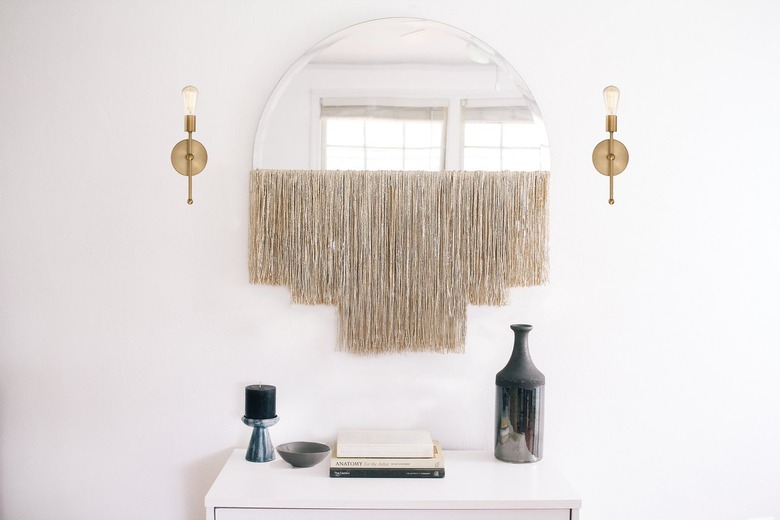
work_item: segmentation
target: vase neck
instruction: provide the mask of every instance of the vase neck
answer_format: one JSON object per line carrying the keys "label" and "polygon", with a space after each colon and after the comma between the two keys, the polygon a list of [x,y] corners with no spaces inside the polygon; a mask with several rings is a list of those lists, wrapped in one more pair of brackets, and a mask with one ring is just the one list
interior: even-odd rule
{"label": "vase neck", "polygon": [[507,364],[496,376],[496,384],[500,386],[526,388],[535,388],[545,384],[545,378],[542,372],[538,370],[531,359],[528,341],[529,332],[533,328],[529,325],[512,325],[511,327],[515,334],[513,349],[509,360]]}
{"label": "vase neck", "polygon": [[510,357],[509,364],[523,362],[529,362],[533,364],[531,358],[528,343],[529,330],[520,330],[512,329],[515,331],[515,335],[512,353]]}

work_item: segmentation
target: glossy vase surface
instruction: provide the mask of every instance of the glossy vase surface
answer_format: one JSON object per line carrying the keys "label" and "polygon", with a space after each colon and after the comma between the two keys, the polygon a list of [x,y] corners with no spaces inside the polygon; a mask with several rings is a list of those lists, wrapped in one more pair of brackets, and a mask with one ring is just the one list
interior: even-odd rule
{"label": "glossy vase surface", "polygon": [[542,458],[543,436],[544,398],[545,377],[536,367],[530,357],[528,342],[528,336],[533,326],[525,324],[510,325],[515,334],[513,350],[508,363],[496,376],[495,441],[495,457],[500,460],[515,463],[536,462]]}

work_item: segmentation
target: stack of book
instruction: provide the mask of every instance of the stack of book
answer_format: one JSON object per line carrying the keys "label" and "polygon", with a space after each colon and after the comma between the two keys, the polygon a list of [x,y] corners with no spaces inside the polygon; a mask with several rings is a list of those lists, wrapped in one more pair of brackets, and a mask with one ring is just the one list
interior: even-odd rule
{"label": "stack of book", "polygon": [[338,435],[336,446],[332,452],[329,477],[364,478],[443,478],[445,472],[443,455],[438,441],[433,441],[429,432],[422,430],[341,430]]}

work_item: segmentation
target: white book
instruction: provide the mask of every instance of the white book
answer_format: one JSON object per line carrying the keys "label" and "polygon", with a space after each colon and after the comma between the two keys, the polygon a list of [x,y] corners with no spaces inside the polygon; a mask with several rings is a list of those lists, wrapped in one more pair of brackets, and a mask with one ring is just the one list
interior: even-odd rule
{"label": "white book", "polygon": [[336,450],[333,450],[330,464],[331,468],[339,469],[442,469],[445,467],[444,462],[444,458],[439,442],[433,441],[434,452],[434,456],[430,458],[426,457],[422,458],[392,457],[339,457],[335,455]]}
{"label": "white book", "polygon": [[339,431],[337,439],[336,452],[337,457],[365,457],[388,458],[430,458],[434,456],[433,440],[428,430],[362,430],[350,429]]}

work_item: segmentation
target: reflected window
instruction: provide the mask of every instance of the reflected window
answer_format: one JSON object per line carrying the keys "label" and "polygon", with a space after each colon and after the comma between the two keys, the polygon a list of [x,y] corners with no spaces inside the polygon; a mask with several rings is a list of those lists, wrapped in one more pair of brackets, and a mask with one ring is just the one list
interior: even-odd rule
{"label": "reflected window", "polygon": [[[321,99],[321,125],[322,159],[323,168],[329,170],[409,170],[438,171],[444,169],[445,129],[447,113],[446,106],[396,106],[386,99],[381,105],[369,104],[364,99],[361,105],[358,100],[340,99]],[[404,99],[405,104],[434,104],[429,100],[416,102]]]}
{"label": "reflected window", "polygon": [[545,139],[540,134],[540,126],[535,124],[533,116],[526,106],[495,106],[496,100],[463,100],[461,113],[462,129],[462,169],[469,171],[501,171],[505,170],[520,171],[531,171],[538,170],[542,161],[542,150],[538,144]]}

